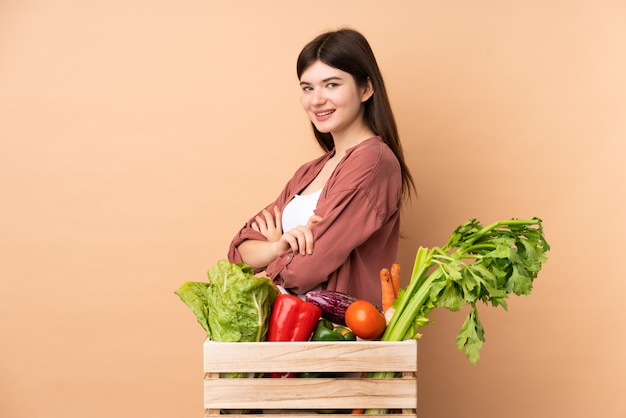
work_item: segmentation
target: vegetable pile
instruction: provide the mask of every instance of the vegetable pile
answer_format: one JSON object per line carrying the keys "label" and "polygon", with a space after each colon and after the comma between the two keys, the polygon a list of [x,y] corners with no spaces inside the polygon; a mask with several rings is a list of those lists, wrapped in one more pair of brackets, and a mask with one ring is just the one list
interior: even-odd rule
{"label": "vegetable pile", "polygon": [[342,293],[325,290],[312,290],[301,298],[287,294],[280,294],[269,278],[255,276],[252,268],[244,263],[235,264],[222,259],[208,271],[209,282],[186,282],[175,292],[191,309],[211,340],[216,341],[350,341],[356,339],[391,341],[399,341],[421,337],[420,328],[428,324],[431,311],[437,307],[457,311],[469,305],[469,312],[456,338],[456,344],[473,365],[480,359],[480,350],[485,342],[484,329],[479,319],[477,307],[478,302],[507,309],[506,299],[511,295],[530,295],[534,281],[547,258],[546,253],[550,248],[543,234],[542,222],[538,217],[525,220],[513,219],[498,221],[484,227],[474,218],[456,228],[445,245],[431,248],[419,247],[408,286],[400,289],[400,265],[396,263],[379,271],[382,294],[381,309],[366,301]]}
{"label": "vegetable pile", "polygon": [[[398,341],[421,338],[420,329],[429,323],[429,316],[433,309],[440,308],[456,311],[468,306],[469,312],[456,337],[456,344],[472,364],[477,364],[485,338],[485,331],[479,319],[477,306],[479,302],[506,309],[509,295],[529,295],[550,248],[543,234],[542,222],[538,217],[524,220],[514,219],[498,221],[484,227],[474,218],[456,228],[444,246],[418,249],[408,285],[400,289],[400,265],[395,263],[378,271],[382,294],[381,309],[370,302],[341,293],[325,290],[313,290],[299,297],[276,287],[268,277],[256,277],[252,268],[244,263],[235,264],[222,259],[208,271],[209,282],[186,282],[175,292],[191,309],[211,340],[224,342],[291,341],[340,341],[369,340]],[[268,376],[278,378],[293,377],[308,378],[336,376],[333,372],[271,373]],[[363,373],[364,378],[390,378],[400,376],[396,371]],[[351,414],[386,414],[385,409],[352,409]],[[246,377],[245,373],[232,373],[227,377]],[[319,410],[326,413],[340,413],[336,411]],[[249,377],[263,377],[252,373]]]}

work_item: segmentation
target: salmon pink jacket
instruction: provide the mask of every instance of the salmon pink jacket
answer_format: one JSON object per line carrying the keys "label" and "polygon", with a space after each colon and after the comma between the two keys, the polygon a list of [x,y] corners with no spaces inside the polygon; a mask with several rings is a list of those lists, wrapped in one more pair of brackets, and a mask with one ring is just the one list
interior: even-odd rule
{"label": "salmon pink jacket", "polygon": [[[315,212],[324,219],[311,227],[315,242],[313,254],[301,255],[290,250],[285,251],[264,269],[260,269],[277,284],[296,294],[303,294],[317,287],[345,293],[360,299],[368,300],[379,307],[381,303],[381,286],[379,276],[380,269],[390,267],[397,257],[400,229],[400,209],[402,201],[402,180],[399,162],[389,147],[378,137],[372,137],[347,150],[346,154],[337,166],[321,192]],[[301,192],[318,174],[328,159],[335,154],[333,150],[299,168],[274,202],[265,207],[271,214],[275,205],[282,211],[294,195]],[[246,239],[267,240],[264,236],[250,227],[259,211],[243,227],[232,240],[228,254],[229,261],[238,263],[243,261],[237,247]]]}

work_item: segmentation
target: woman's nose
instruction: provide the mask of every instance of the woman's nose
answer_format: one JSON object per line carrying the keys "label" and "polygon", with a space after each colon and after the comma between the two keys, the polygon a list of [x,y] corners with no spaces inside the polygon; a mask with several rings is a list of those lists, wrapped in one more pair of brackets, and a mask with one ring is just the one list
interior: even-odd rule
{"label": "woman's nose", "polygon": [[318,89],[313,92],[312,103],[317,105],[325,103],[326,99],[324,94],[322,90]]}

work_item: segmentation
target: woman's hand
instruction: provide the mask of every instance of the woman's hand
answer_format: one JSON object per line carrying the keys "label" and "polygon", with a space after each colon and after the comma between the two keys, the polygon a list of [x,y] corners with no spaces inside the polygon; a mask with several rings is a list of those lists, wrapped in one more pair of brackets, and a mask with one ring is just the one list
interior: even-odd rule
{"label": "woman's hand", "polygon": [[257,216],[251,226],[256,231],[260,233],[270,242],[275,243],[274,247],[274,251],[279,254],[290,248],[295,253],[300,253],[301,255],[312,254],[314,245],[314,238],[311,229],[314,224],[322,220],[321,216],[317,215],[312,215],[308,220],[306,225],[301,225],[283,233],[281,224],[282,214],[278,207],[273,207],[274,217],[269,211],[264,210],[261,215]]}
{"label": "woman's hand", "polygon": [[275,207],[274,210],[275,217],[272,216],[270,212],[266,210],[259,216],[257,216],[251,226],[254,230],[262,234],[269,241],[251,240],[247,240],[239,245],[239,250],[244,262],[254,268],[265,268],[282,253],[290,248],[295,252],[303,255],[312,254],[314,245],[314,237],[311,230],[313,225],[323,220],[320,215],[314,215],[309,218],[306,225],[299,226],[290,230],[283,234],[281,223],[281,213],[279,209]]}
{"label": "woman's hand", "polygon": [[313,225],[321,221],[322,217],[318,215],[314,215],[309,218],[306,225],[300,225],[288,231],[281,236],[278,245],[284,251],[290,247],[294,253],[300,253],[301,255],[312,254],[315,240],[311,230]]}
{"label": "woman's hand", "polygon": [[255,217],[256,222],[253,222],[251,226],[254,230],[262,234],[268,241],[273,242],[279,241],[283,233],[281,223],[282,215],[280,210],[275,205],[274,210],[274,216],[271,215],[269,211],[263,209],[262,215]]}

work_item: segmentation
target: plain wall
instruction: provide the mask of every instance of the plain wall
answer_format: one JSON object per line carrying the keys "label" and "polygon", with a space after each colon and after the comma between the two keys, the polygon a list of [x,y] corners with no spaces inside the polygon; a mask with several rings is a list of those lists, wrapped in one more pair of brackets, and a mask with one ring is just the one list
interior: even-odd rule
{"label": "plain wall", "polygon": [[300,105],[294,62],[301,47],[321,31],[350,25],[369,38],[384,74],[418,195],[404,211],[400,263],[409,272],[418,246],[442,245],[456,226],[473,217],[486,224],[499,219],[541,217],[552,250],[529,298],[511,297],[508,311],[479,307],[487,338],[478,364],[473,366],[456,350],[454,338],[465,315],[435,311],[435,322],[424,329],[419,351],[419,416],[429,418],[626,417],[624,347],[626,343],[624,251],[626,99],[626,4],[622,1],[341,1],[295,2],[289,1],[1,0],[0,7],[0,417],[7,418],[202,417],[202,329],[173,292],[186,280],[205,280],[207,270],[224,255],[231,238],[249,216],[274,198],[296,167],[320,154]]}

